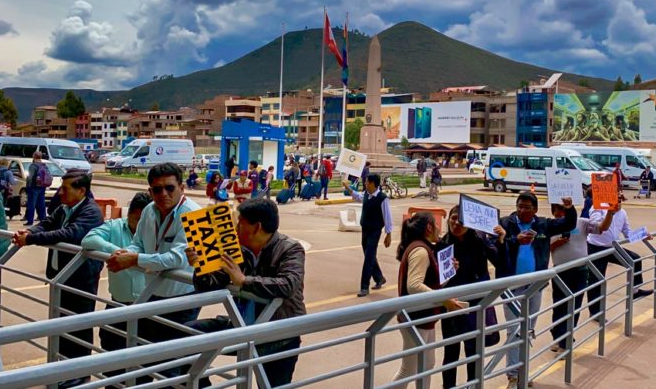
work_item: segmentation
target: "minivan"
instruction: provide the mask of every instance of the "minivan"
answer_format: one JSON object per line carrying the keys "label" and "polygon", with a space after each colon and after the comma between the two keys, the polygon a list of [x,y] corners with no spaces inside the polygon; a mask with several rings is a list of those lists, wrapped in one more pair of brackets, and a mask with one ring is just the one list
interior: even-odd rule
{"label": "minivan", "polygon": [[183,168],[191,168],[193,163],[194,153],[194,148],[191,140],[164,139],[139,139],[131,142],[116,156],[107,160],[106,164],[106,168],[110,170],[123,170],[141,168],[149,168],[157,164],[167,162],[171,162],[177,164]]}
{"label": "minivan", "polygon": [[74,168],[85,170],[90,173],[92,170],[91,166],[85,157],[79,145],[73,141],[61,139],[39,138],[9,137],[0,137],[0,156],[5,156],[25,158],[32,158],[34,152],[39,150],[42,154],[42,159],[51,161],[56,164],[65,171]]}

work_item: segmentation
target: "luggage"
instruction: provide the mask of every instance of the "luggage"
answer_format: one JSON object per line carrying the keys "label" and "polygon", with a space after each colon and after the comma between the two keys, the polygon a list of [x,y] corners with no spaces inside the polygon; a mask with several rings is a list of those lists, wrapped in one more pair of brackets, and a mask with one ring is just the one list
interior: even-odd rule
{"label": "luggage", "polygon": [[278,194],[276,197],[276,202],[279,204],[286,204],[290,199],[293,195],[293,189],[282,189]]}
{"label": "luggage", "polygon": [[321,194],[321,182],[319,181],[315,181],[313,182],[314,192],[314,196],[318,198],[320,198]]}
{"label": "luggage", "polygon": [[5,205],[6,215],[10,220],[15,216],[20,215],[21,209],[21,196],[13,196],[8,198]]}
{"label": "luggage", "polygon": [[314,195],[315,197],[315,190],[314,186],[311,182],[303,185],[303,186],[300,193],[300,198],[303,200],[310,200]]}

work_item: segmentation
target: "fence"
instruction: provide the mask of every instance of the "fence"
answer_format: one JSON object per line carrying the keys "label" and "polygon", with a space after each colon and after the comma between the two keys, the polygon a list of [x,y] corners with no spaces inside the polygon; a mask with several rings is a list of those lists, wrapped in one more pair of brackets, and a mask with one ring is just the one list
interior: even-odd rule
{"label": "fence", "polygon": [[[234,387],[251,388],[253,371],[259,387],[270,388],[268,380],[261,368],[262,363],[295,355],[326,361],[324,355],[332,356],[332,360],[313,365],[314,373],[296,372],[296,381],[281,387],[290,388],[328,385],[331,380],[349,380],[340,387],[389,388],[415,381],[420,389],[427,387],[429,378],[447,369],[473,362],[476,373],[472,380],[460,383],[458,387],[484,388],[485,382],[518,368],[518,387],[525,387],[561,358],[565,358],[564,381],[570,384],[574,365],[573,350],[597,338],[597,353],[603,356],[607,326],[623,318],[625,336],[631,336],[633,311],[633,288],[656,282],[656,268],[652,265],[641,270],[644,275],[653,274],[641,285],[634,285],[634,263],[654,258],[656,250],[648,241],[643,241],[651,254],[634,260],[625,249],[626,241],[609,249],[548,270],[327,311],[273,322],[259,320],[257,324],[155,344],[147,344],[118,351],[99,353],[72,360],[55,361],[56,342],[49,342],[49,363],[0,373],[0,388],[20,388],[38,385],[51,385],[66,379],[94,375],[101,379],[85,384],[79,388],[95,388],[130,380],[174,366],[192,365],[183,375],[171,378],[157,376],[158,381],[138,387],[151,388],[182,384],[196,388],[201,377],[215,376],[214,388]],[[240,320],[228,293],[219,291],[187,298],[165,300],[169,304],[147,303],[84,314],[0,328],[0,345],[42,337],[57,338],[72,330],[101,326],[121,321],[128,321],[176,309],[220,302],[231,306],[233,319]],[[451,317],[475,311],[477,325],[476,330],[428,343],[424,342],[414,326],[433,320]],[[427,353],[467,339],[475,341],[476,353],[446,366],[427,366]],[[321,339],[292,350],[259,357],[253,345],[299,336],[315,339],[319,334]],[[458,311],[441,313],[429,318],[410,320],[408,313],[437,306],[452,298],[479,301],[468,308]],[[381,366],[412,354],[418,355],[417,374],[395,381],[384,378],[389,372]],[[529,312],[527,301],[551,282],[565,294],[566,298],[535,312]],[[562,272],[584,266],[598,279],[580,291],[571,291],[561,277]],[[407,350],[384,353],[376,346],[392,337],[398,339],[400,331],[408,331],[416,346]],[[592,261],[613,254],[624,267],[620,273],[606,278],[592,265]],[[552,327],[563,322],[567,323],[567,332],[540,349],[530,347],[531,339],[546,336]],[[548,326],[531,329],[530,322],[548,313],[561,304],[567,305],[567,314],[554,324],[549,317]],[[490,326],[485,325],[485,308],[505,306],[510,313],[509,319]],[[601,287],[601,297],[576,308],[573,299],[594,287]],[[574,324],[574,316],[596,301],[601,305],[600,313]],[[503,330],[507,332],[505,341],[493,347],[485,347],[484,335]],[[507,367],[498,367],[506,351],[519,346],[519,362]],[[97,372],[128,368],[126,374],[105,379]],[[549,348],[564,339],[566,348],[558,354],[548,355]],[[4,263],[17,251],[13,249],[0,259],[1,271],[9,270]],[[51,280],[51,298],[63,286]],[[224,357],[237,351],[237,358]],[[61,249],[73,250],[73,247],[56,246]],[[128,337],[136,336],[128,327]],[[80,256],[97,254],[80,252]],[[538,362],[540,368],[530,371]],[[269,314],[277,307],[270,305]],[[153,362],[156,366],[142,367]]]}

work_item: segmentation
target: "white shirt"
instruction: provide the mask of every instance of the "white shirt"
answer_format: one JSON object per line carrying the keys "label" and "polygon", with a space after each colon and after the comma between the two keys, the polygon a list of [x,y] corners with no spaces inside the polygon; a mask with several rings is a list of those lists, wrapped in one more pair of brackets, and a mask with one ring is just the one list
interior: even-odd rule
{"label": "white shirt", "polygon": [[[609,228],[601,234],[589,234],[587,238],[587,242],[596,246],[611,248],[612,246],[612,242],[621,239],[620,232],[627,238],[631,230],[627,215],[624,209],[622,209],[615,213]],[[606,216],[607,210],[596,210],[592,208],[590,211],[589,219],[592,224],[601,224]]]}

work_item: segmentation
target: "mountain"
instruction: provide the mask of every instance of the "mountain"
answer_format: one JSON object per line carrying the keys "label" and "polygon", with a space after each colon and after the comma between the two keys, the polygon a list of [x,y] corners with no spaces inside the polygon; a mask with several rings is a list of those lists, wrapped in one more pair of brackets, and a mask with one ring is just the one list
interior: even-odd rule
{"label": "mountain", "polygon": [[[448,37],[424,25],[414,22],[402,22],[378,34],[382,51],[382,71],[385,85],[395,87],[397,92],[413,92],[425,94],[450,86],[487,85],[503,90],[517,89],[522,81],[535,80],[539,75],[548,76],[556,71],[508,59]],[[89,110],[109,105],[116,106],[129,102],[131,106],[140,110],[149,110],[155,102],[162,109],[175,109],[179,107],[196,105],[218,94],[257,95],[270,91],[277,91],[279,87],[280,38],[279,38],[222,67],[205,70],[174,78],[150,82],[127,91],[113,91],[73,90],[82,97]],[[319,89],[322,29],[308,29],[285,34],[284,89],[289,90],[310,88],[315,90]],[[53,105],[62,98],[67,90],[35,88],[5,88],[5,95],[13,99],[19,111],[20,121],[28,121],[33,107],[41,105]],[[353,32],[349,37],[350,87],[365,86],[369,37]],[[332,55],[326,51],[326,85],[340,86],[341,71]],[[565,73],[562,79],[575,83],[585,77],[591,87],[598,90],[611,90],[614,81]],[[341,31],[336,31],[334,36],[341,37]]]}

